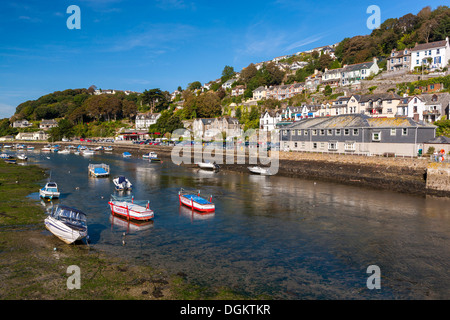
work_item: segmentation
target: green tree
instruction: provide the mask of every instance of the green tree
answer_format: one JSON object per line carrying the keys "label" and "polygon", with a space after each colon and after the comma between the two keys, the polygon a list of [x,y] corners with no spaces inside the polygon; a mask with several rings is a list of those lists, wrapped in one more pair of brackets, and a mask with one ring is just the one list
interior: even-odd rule
{"label": "green tree", "polygon": [[233,77],[234,77],[235,73],[234,68],[230,66],[226,65],[223,70],[222,73],[221,79],[222,83],[225,82]]}

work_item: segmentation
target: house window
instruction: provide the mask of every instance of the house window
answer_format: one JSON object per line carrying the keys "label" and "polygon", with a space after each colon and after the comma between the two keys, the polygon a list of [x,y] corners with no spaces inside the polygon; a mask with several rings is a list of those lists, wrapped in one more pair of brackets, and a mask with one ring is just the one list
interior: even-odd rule
{"label": "house window", "polygon": [[317,129],[313,129],[312,131],[312,135],[317,135]]}
{"label": "house window", "polygon": [[388,114],[392,113],[392,108],[387,108],[387,113],[390,113]]}
{"label": "house window", "polygon": [[336,151],[337,149],[337,145],[338,143],[336,141],[332,141],[328,143],[328,150],[332,151]]}
{"label": "house window", "polygon": [[344,150],[347,151],[355,151],[356,149],[356,143],[353,141],[348,141],[346,142],[345,142],[344,146]]}
{"label": "house window", "polygon": [[392,103],[392,100],[387,100],[387,103],[390,104]]}
{"label": "house window", "polygon": [[350,133],[350,129],[344,129],[344,135],[349,135]]}
{"label": "house window", "polygon": [[295,142],[294,145],[295,148],[297,148],[297,142]]}
{"label": "house window", "polygon": [[320,130],[320,135],[325,135],[325,130],[323,129]]}
{"label": "house window", "polygon": [[317,143],[313,143],[313,149],[317,149]]}
{"label": "house window", "polygon": [[287,130],[283,130],[283,135],[287,135]]}
{"label": "house window", "polygon": [[391,136],[395,136],[396,134],[396,129],[395,128],[391,128],[390,130],[390,134]]}
{"label": "house window", "polygon": [[353,129],[353,135],[359,135],[359,130],[357,129]]}
{"label": "house window", "polygon": [[333,134],[333,130],[332,129],[328,129],[327,132],[328,135],[332,135]]}
{"label": "house window", "polygon": [[308,135],[308,130],[304,130],[304,134],[305,136]]}
{"label": "house window", "polygon": [[301,142],[301,148],[304,149],[306,148],[306,142]]}
{"label": "house window", "polygon": [[440,53],[440,49],[436,49],[436,54],[439,54]]}
{"label": "house window", "polygon": [[408,134],[408,129],[407,128],[403,128],[402,130],[402,134],[403,136]]}
{"label": "house window", "polygon": [[297,130],[297,135],[300,136],[302,135],[302,131],[301,130]]}
{"label": "house window", "polygon": [[341,129],[336,129],[335,134],[337,135],[341,135]]}
{"label": "house window", "polygon": [[381,132],[373,132],[372,135],[372,141],[381,141]]}
{"label": "house window", "polygon": [[320,144],[320,149],[324,149],[325,148],[325,144],[326,143],[322,142]]}

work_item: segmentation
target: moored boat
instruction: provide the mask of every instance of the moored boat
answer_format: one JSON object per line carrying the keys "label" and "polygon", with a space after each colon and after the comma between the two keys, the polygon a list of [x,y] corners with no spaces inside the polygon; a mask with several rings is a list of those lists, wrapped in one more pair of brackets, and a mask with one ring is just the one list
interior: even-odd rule
{"label": "moored boat", "polygon": [[126,158],[131,157],[131,153],[127,152],[123,152],[123,157]]}
{"label": "moored boat", "polygon": [[179,192],[179,198],[180,204],[184,205],[193,209],[194,210],[201,212],[210,212],[215,211],[215,207],[214,203],[210,202],[212,201],[212,194],[209,199],[210,200],[203,199],[205,198],[200,197],[200,191],[196,194],[185,192],[182,188]]}
{"label": "moored boat", "polygon": [[119,176],[113,179],[113,180],[116,190],[122,191],[131,190],[132,188],[132,184],[126,177],[122,176]]}
{"label": "moored boat", "polygon": [[258,166],[254,166],[252,167],[248,167],[248,168],[251,173],[263,175],[271,175],[271,174],[268,168],[263,168]]}
{"label": "moored boat", "polygon": [[39,190],[39,193],[40,197],[50,199],[59,198],[60,194],[58,187],[56,182],[47,182],[45,186]]}
{"label": "moored boat", "polygon": [[62,205],[56,205],[52,210],[49,216],[44,221],[46,227],[50,232],[63,241],[68,244],[70,244],[78,240],[82,239],[88,235],[87,220],[86,214],[81,211],[77,209]]}
{"label": "moored boat", "polygon": [[119,216],[128,220],[143,221],[147,221],[154,218],[154,212],[149,207],[149,203],[148,200],[146,205],[142,205],[142,201],[135,201],[133,197],[130,201],[125,198],[120,199],[113,196],[111,196],[111,200],[108,203],[110,207],[112,215]]}
{"label": "moored boat", "polygon": [[106,146],[105,148],[104,146],[104,151],[113,151],[113,148],[110,146]]}
{"label": "moored boat", "polygon": [[27,155],[26,155],[22,153],[18,154],[17,155],[18,160],[26,161],[28,159]]}
{"label": "moored boat", "polygon": [[89,164],[88,168],[89,174],[95,177],[105,177],[109,176],[110,169],[109,165],[105,164]]}
{"label": "moored boat", "polygon": [[215,170],[219,170],[220,167],[214,161],[213,163],[209,162],[200,162],[196,164],[202,169]]}

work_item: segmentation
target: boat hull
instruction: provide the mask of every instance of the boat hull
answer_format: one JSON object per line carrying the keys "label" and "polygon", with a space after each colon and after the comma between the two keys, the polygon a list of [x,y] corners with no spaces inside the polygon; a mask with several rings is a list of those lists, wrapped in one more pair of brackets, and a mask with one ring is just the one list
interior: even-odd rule
{"label": "boat hull", "polygon": [[129,220],[146,221],[150,220],[154,218],[154,212],[150,209],[145,207],[130,203],[121,201],[109,201],[108,203],[110,207],[112,214],[122,217]]}
{"label": "boat hull", "polygon": [[83,230],[76,230],[71,228],[60,221],[49,216],[45,219],[44,223],[46,228],[54,235],[67,244],[71,244],[78,240],[80,240],[87,236],[87,228]]}
{"label": "boat hull", "polygon": [[39,192],[41,198],[45,198],[52,199],[59,198],[60,194],[60,192],[52,192],[46,191],[41,189]]}
{"label": "boat hull", "polygon": [[215,211],[215,205],[211,203],[206,204],[202,204],[195,201],[191,198],[191,199],[188,198],[183,195],[179,195],[179,198],[180,204],[184,205],[193,209],[194,210],[201,212],[211,212]]}

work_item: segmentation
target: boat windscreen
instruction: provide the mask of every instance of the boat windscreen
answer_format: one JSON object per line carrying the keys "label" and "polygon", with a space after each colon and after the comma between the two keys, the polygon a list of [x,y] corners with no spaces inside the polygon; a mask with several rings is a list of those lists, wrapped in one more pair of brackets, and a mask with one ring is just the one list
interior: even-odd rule
{"label": "boat windscreen", "polygon": [[82,221],[86,222],[87,218],[85,213],[82,212],[77,209],[59,205],[55,210],[54,210],[52,214],[54,217],[58,217],[68,219],[74,221]]}

